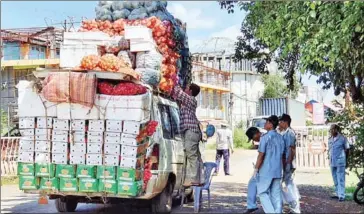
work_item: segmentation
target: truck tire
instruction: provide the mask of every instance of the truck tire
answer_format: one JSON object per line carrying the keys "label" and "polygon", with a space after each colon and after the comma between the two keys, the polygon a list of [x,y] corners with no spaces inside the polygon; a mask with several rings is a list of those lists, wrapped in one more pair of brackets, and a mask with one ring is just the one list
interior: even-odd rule
{"label": "truck tire", "polygon": [[172,200],[173,186],[171,182],[169,180],[166,186],[162,192],[156,198],[152,200],[152,213],[171,213],[172,207]]}
{"label": "truck tire", "polygon": [[78,203],[76,200],[66,199],[68,198],[63,198],[63,201],[62,198],[57,198],[55,201],[56,208],[58,212],[74,212],[76,210]]}

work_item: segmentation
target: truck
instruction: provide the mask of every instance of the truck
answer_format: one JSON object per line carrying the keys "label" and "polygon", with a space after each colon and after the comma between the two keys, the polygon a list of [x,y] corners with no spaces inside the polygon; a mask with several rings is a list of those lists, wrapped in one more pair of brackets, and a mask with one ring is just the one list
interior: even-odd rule
{"label": "truck", "polygon": [[[264,129],[265,119],[272,115],[280,116],[285,113],[290,115],[292,120],[291,125],[293,129],[297,128],[297,130],[302,130],[299,128],[306,126],[306,120],[305,107],[304,103],[298,101],[287,97],[283,98],[261,98],[258,105],[257,112],[257,116],[251,117],[248,121],[248,128],[253,126],[258,128],[262,133],[267,133]],[[259,144],[259,142],[252,142],[256,148]],[[307,133],[302,133],[300,132],[295,134],[302,134],[303,136],[307,136]],[[306,129],[301,129],[304,130]]]}
{"label": "truck", "polygon": [[[58,212],[74,212],[78,203],[101,203],[105,204],[124,203],[135,204],[137,209],[141,204],[147,204],[153,213],[171,213],[173,199],[193,199],[192,188],[183,187],[186,170],[186,158],[184,152],[182,134],[180,130],[179,106],[169,93],[176,83],[183,87],[190,81],[186,76],[191,76],[189,49],[181,44],[187,44],[187,36],[174,20],[163,14],[159,17],[119,19],[115,20],[109,15],[103,16],[112,20],[84,20],[80,32],[65,32],[60,52],[60,68],[48,68],[35,70],[36,81],[21,81],[18,86],[19,128],[21,134],[18,161],[19,188],[26,193],[40,194],[40,199],[48,198],[55,201]],[[119,4],[100,0],[98,7],[108,10],[112,6],[107,4]],[[158,10],[164,3],[154,5]],[[179,33],[178,37],[173,34],[173,29]],[[151,75],[143,76],[147,72]]]}

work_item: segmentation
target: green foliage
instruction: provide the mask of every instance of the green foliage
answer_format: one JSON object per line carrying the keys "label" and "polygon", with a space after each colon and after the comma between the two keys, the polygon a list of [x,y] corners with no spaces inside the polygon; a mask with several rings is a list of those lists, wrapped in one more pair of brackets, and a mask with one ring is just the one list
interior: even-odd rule
{"label": "green foliage", "polygon": [[287,87],[284,80],[283,76],[282,76],[278,74],[266,74],[262,76],[262,80],[264,84],[264,90],[263,97],[266,98],[276,98],[287,97],[296,98],[298,93],[299,87],[300,84],[296,81],[294,91],[290,91]]}
{"label": "green foliage", "polygon": [[252,142],[249,142],[248,144],[248,139],[246,135],[245,134],[245,130],[242,128],[235,128],[234,131],[234,137],[233,141],[234,145],[234,148],[238,148],[251,149],[253,148]]}
{"label": "green foliage", "polygon": [[350,170],[354,172],[358,175],[363,172],[364,164],[364,106],[360,104],[356,104],[349,107],[345,109],[334,117],[332,120],[341,126],[343,134],[350,139],[351,138],[355,137],[355,141],[354,148],[350,151],[350,155],[348,161],[348,166]]}
{"label": "green foliage", "polygon": [[272,3],[268,1],[239,2],[235,1],[221,1],[221,7],[227,9],[229,13],[234,11],[234,4],[248,12],[241,26],[242,36],[237,39],[235,58],[239,60],[244,58],[253,60],[255,66],[259,72],[264,74],[268,73],[267,66],[272,60],[276,61],[280,70],[284,71],[290,91],[294,89],[296,71],[319,76],[318,83],[324,84],[324,89],[334,87],[336,96],[349,89],[353,102],[364,104],[364,26],[364,1],[331,2],[327,1],[285,1]]}

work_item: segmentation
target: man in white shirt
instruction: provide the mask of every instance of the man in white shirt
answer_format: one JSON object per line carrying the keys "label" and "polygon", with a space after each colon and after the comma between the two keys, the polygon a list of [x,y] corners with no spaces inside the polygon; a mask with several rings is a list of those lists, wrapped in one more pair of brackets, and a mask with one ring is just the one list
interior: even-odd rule
{"label": "man in white shirt", "polygon": [[233,147],[233,142],[232,131],[224,124],[222,124],[220,129],[217,130],[216,135],[217,133],[216,142],[216,161],[217,167],[215,172],[214,175],[218,175],[219,171],[219,167],[221,158],[223,155],[224,161],[224,169],[225,175],[230,175],[229,166],[230,148],[232,153],[234,152]]}

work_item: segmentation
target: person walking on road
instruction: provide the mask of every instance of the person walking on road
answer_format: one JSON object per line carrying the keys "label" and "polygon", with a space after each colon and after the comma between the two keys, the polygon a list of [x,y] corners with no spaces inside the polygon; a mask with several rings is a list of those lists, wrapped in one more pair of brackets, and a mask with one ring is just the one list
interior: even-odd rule
{"label": "person walking on road", "polygon": [[333,124],[330,129],[331,136],[329,140],[329,153],[330,165],[335,188],[336,195],[331,198],[338,199],[340,202],[345,201],[345,169],[347,165],[347,161],[349,156],[349,149],[350,147],[347,138],[341,134],[341,129],[337,124]]}
{"label": "person walking on road", "polygon": [[[252,176],[248,184],[247,203],[247,212],[245,213],[251,213],[257,210],[258,210],[257,201],[257,185],[256,176]],[[258,128],[254,127],[250,127],[246,132],[246,136],[248,137],[249,141],[252,141],[259,142],[262,134],[261,133]],[[253,163],[254,168],[255,168],[255,164]]]}
{"label": "person walking on road", "polygon": [[282,213],[282,188],[281,184],[282,172],[283,164],[285,160],[284,149],[284,144],[283,137],[275,131],[278,125],[278,116],[273,115],[266,119],[265,127],[264,127],[267,131],[267,133],[261,137],[258,150],[259,154],[257,160],[253,176],[254,176],[257,181],[257,192],[258,194],[265,213]]}
{"label": "person walking on road", "polygon": [[178,101],[180,105],[180,112],[181,122],[180,126],[184,137],[184,147],[187,160],[186,178],[184,184],[182,184],[186,187],[193,186],[199,186],[203,185],[204,181],[203,164],[199,147],[199,144],[202,138],[202,133],[200,127],[200,123],[197,118],[196,114],[197,104],[196,96],[200,93],[200,87],[197,85],[192,83],[186,87],[185,92],[177,85],[173,88],[172,93],[172,97]]}
{"label": "person walking on road", "polygon": [[223,155],[224,161],[224,172],[226,176],[230,175],[229,166],[230,150],[232,155],[234,153],[232,131],[225,124],[221,124],[221,129],[217,130],[216,135],[217,133],[216,144],[216,162],[217,166],[214,175],[218,175],[221,158]]}
{"label": "person walking on road", "polygon": [[277,129],[278,133],[282,135],[285,145],[285,167],[283,170],[283,182],[287,190],[283,193],[288,197],[284,197],[287,201],[292,212],[295,213],[300,213],[299,192],[297,186],[294,184],[292,176],[295,170],[294,159],[295,161],[296,143],[296,137],[294,131],[290,127],[291,122],[291,118],[288,114],[283,114],[279,119],[279,128]]}

